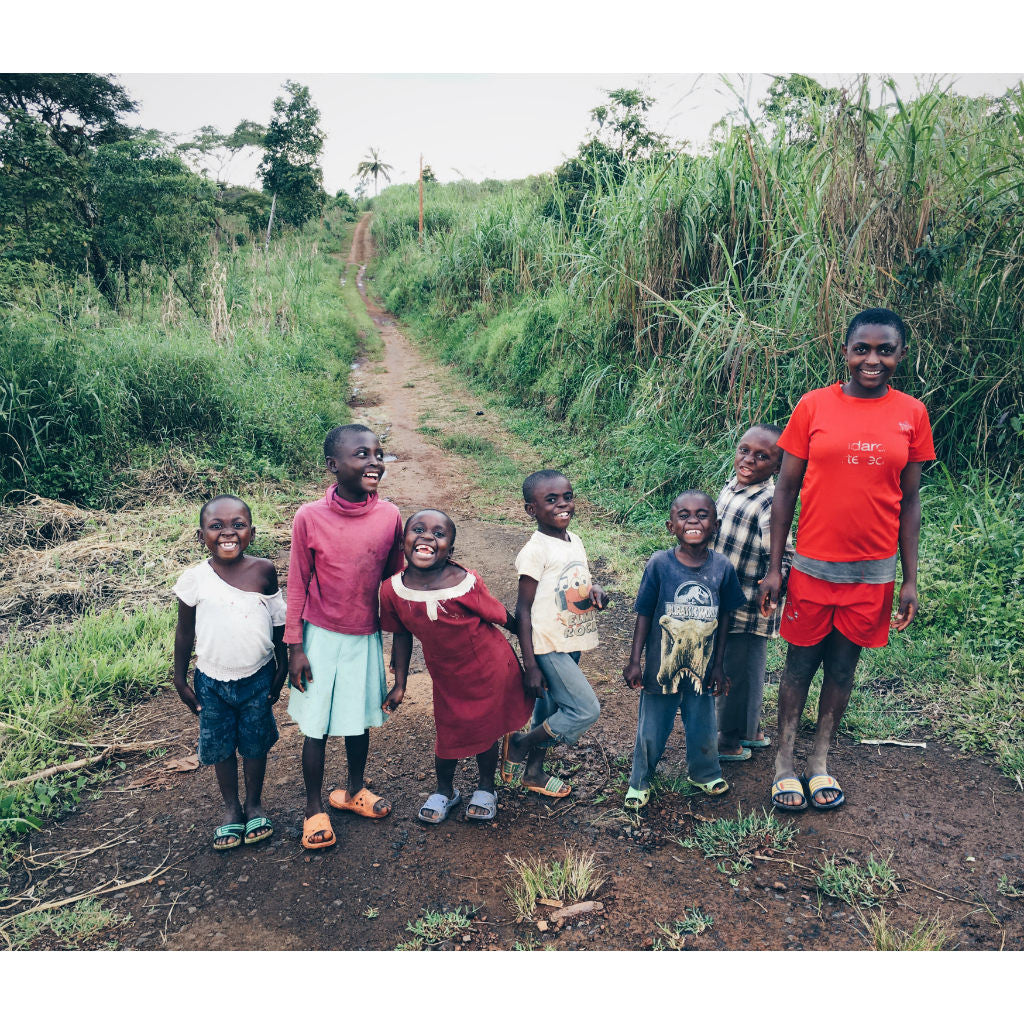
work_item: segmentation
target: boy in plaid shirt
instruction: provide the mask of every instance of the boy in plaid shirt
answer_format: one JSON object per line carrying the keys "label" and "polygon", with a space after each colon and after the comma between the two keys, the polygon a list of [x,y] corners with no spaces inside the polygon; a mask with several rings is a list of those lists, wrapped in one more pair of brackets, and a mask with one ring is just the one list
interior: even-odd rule
{"label": "boy in plaid shirt", "polygon": [[[734,464],[735,473],[722,490],[716,502],[720,525],[714,548],[733,562],[746,602],[733,613],[725,659],[725,673],[731,684],[729,692],[717,698],[719,760],[742,761],[751,758],[751,749],[770,746],[770,741],[760,728],[768,637],[778,636],[783,604],[768,617],[761,616],[758,605],[759,584],[769,568],[771,507],[774,494],[773,475],[778,471],[782,455],[776,443],[781,431],[776,425],[758,424],[749,428],[739,441]],[[787,540],[784,573],[792,560],[792,544]]]}

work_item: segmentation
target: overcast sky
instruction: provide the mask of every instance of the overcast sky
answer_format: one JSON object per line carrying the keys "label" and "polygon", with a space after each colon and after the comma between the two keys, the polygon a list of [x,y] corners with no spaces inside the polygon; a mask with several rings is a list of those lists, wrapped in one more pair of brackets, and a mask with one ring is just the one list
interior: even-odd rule
{"label": "overcast sky", "polygon": [[[656,129],[695,148],[704,142],[713,123],[745,102],[753,111],[771,83],[770,75],[694,75],[582,74],[428,74],[123,74],[120,79],[139,104],[138,124],[184,137],[206,123],[228,132],[243,118],[266,124],[284,79],[291,77],[309,87],[327,137],[322,159],[326,189],[354,189],[356,167],[372,145],[393,168],[392,182],[415,181],[421,152],[440,180],[497,178],[508,179],[550,171],[577,148],[590,126],[589,110],[605,100],[604,89],[638,86],[658,98],[650,119]],[[1021,78],[1017,75],[947,75],[943,80],[965,95],[1000,94]],[[237,184],[253,184],[257,159],[242,155],[231,166],[227,177]],[[914,75],[896,75],[901,95],[912,96],[919,85]],[[813,76],[832,86],[850,82],[853,76],[824,73]]]}

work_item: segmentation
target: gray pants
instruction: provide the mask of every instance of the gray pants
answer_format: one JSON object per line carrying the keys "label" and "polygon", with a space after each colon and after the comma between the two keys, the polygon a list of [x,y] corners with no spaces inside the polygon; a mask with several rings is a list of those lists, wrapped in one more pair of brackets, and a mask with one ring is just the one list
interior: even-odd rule
{"label": "gray pants", "polygon": [[536,699],[531,729],[543,724],[552,739],[549,743],[541,743],[537,746],[551,746],[558,742],[574,746],[586,730],[597,721],[600,711],[600,704],[591,686],[579,666],[580,651],[570,653],[554,652],[535,656],[547,687],[546,693]]}
{"label": "gray pants", "polygon": [[718,728],[727,746],[734,746],[741,740],[754,740],[760,728],[766,665],[767,637],[746,633],[731,633],[728,637],[724,662],[725,673],[731,684],[729,694],[717,697]]}
{"label": "gray pants", "polygon": [[638,714],[637,734],[629,785],[637,790],[647,788],[663,753],[672,730],[677,712],[681,715],[685,729],[688,778],[696,782],[705,783],[721,778],[717,747],[715,705],[713,696],[708,691],[698,696],[690,685],[684,683],[679,693],[666,695],[641,692]]}

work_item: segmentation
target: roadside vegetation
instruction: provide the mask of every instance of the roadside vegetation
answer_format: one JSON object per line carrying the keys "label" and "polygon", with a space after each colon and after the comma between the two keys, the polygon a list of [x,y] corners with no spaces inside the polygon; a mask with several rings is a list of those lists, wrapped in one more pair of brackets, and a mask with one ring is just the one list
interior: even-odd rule
{"label": "roadside vegetation", "polygon": [[[932,729],[965,750],[994,755],[1004,772],[1024,788],[1024,692],[1020,653],[1024,572],[1021,457],[1024,453],[1024,272],[1021,140],[1024,130],[1024,93],[969,100],[937,85],[912,101],[870,94],[864,82],[842,92],[793,75],[779,81],[763,107],[719,126],[701,154],[683,153],[644,128],[644,94],[620,89],[594,112],[594,129],[575,155],[551,175],[515,182],[428,184],[425,190],[425,240],[417,242],[418,203],[413,187],[388,187],[375,202],[373,231],[378,250],[375,285],[385,303],[477,387],[514,433],[569,471],[580,494],[593,504],[601,545],[614,532],[624,587],[634,587],[646,556],[664,541],[665,508],[684,485],[717,491],[729,473],[735,439],[752,421],[784,422],[801,393],[840,378],[842,330],[853,312],[876,304],[898,309],[911,327],[910,350],[895,383],[929,405],[940,461],[928,469],[922,491],[921,613],[913,628],[861,662],[861,684],[843,727],[857,737],[884,738]],[[488,452],[468,452],[500,477]]]}
{"label": "roadside vegetation", "polygon": [[[124,758],[160,754],[160,744],[125,745],[124,712],[168,682],[174,626],[169,588],[182,569],[202,557],[194,536],[198,506],[216,493],[234,489],[249,501],[260,532],[251,553],[274,558],[287,540],[291,513],[319,468],[323,435],[346,417],[350,363],[374,334],[351,281],[338,291],[357,211],[348,196],[324,194],[317,159],[323,139],[307,88],[286,82],[267,128],[247,122],[226,135],[207,125],[184,143],[127,128],[120,119],[135,105],[113,78],[88,75],[0,75],[0,523],[0,884],[15,855],[17,838],[87,796],[89,780],[124,770]],[[220,178],[233,156],[246,147],[262,148],[264,192],[227,186]],[[37,926],[24,917],[15,945]],[[69,120],[83,124],[77,134],[64,129]]]}

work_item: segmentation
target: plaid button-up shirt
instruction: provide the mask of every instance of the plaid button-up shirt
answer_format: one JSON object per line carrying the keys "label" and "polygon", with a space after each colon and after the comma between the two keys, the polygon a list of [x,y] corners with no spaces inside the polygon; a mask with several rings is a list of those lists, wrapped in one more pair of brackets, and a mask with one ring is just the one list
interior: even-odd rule
{"label": "plaid button-up shirt", "polygon": [[[775,487],[772,479],[756,484],[741,486],[734,475],[722,489],[716,503],[720,523],[714,549],[728,557],[736,570],[745,599],[744,605],[734,611],[730,633],[747,633],[772,637],[778,636],[784,601],[768,618],[761,616],[758,607],[759,582],[768,571],[770,559],[770,516]],[[788,574],[794,548],[788,537],[783,560],[783,575]]]}

